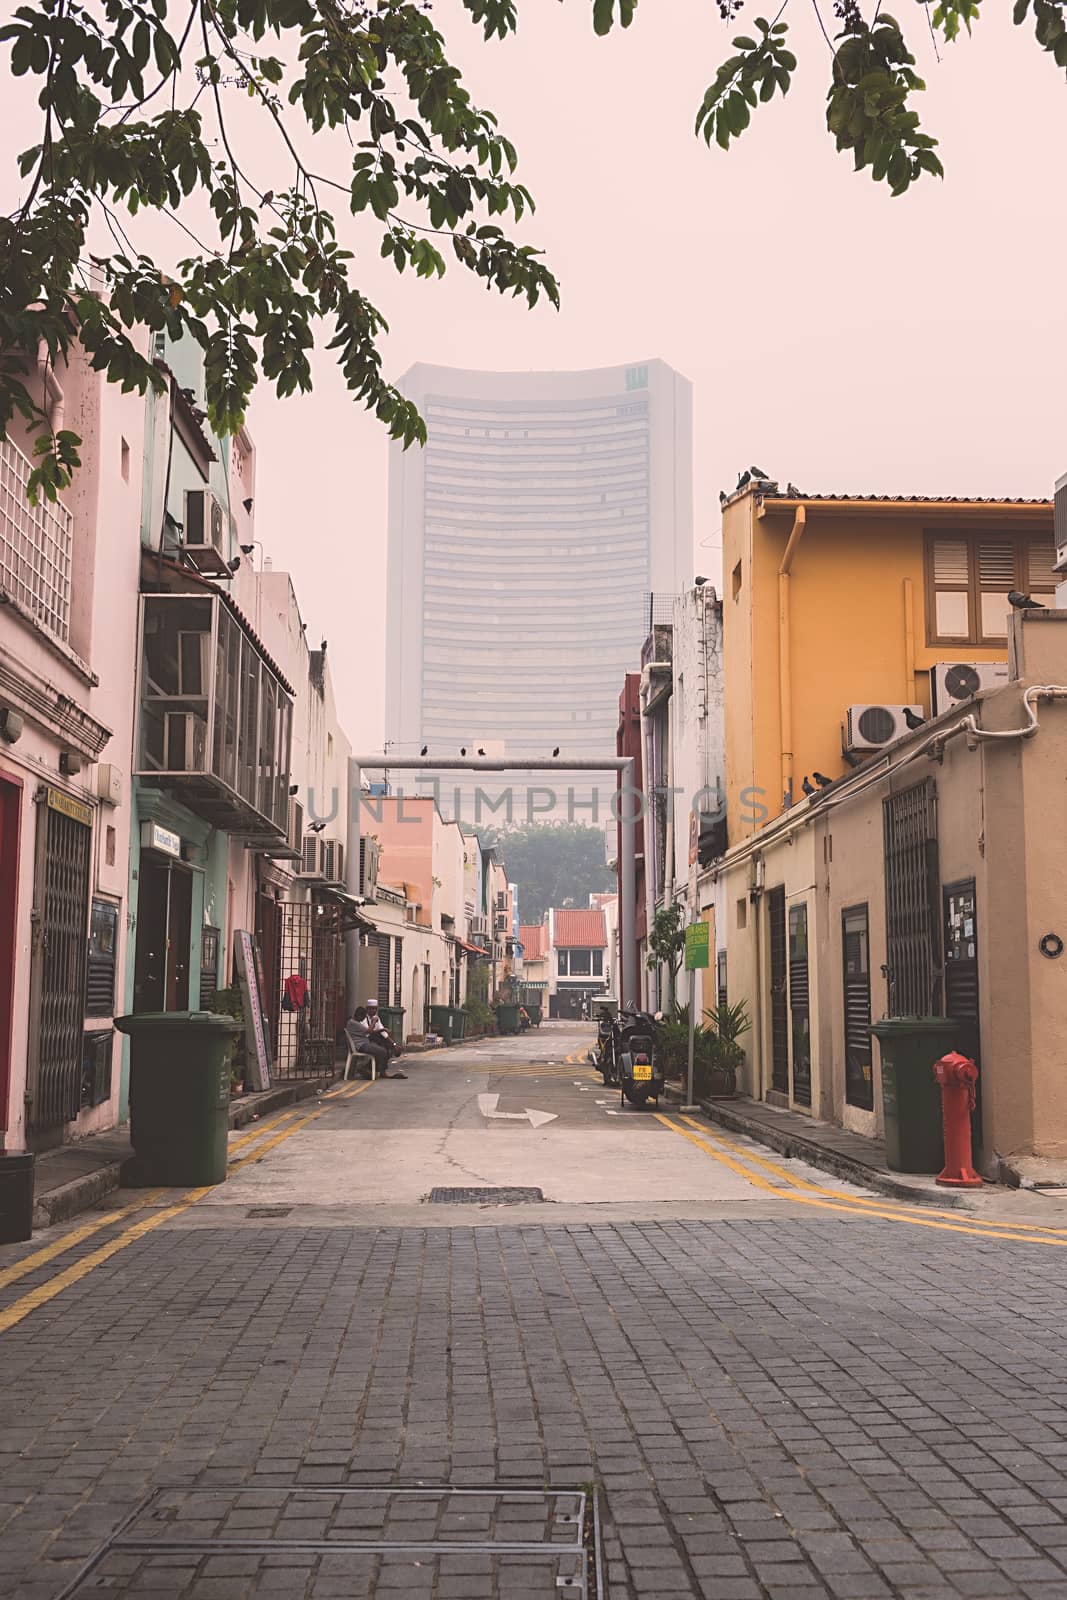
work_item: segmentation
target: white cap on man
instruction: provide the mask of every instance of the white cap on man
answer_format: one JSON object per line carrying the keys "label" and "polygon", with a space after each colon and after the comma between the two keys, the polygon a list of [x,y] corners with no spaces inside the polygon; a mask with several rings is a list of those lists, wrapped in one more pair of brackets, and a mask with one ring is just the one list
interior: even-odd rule
{"label": "white cap on man", "polygon": [[365,1003],[367,1009],[378,1009],[378,1002],[376,998],[374,999],[368,999]]}

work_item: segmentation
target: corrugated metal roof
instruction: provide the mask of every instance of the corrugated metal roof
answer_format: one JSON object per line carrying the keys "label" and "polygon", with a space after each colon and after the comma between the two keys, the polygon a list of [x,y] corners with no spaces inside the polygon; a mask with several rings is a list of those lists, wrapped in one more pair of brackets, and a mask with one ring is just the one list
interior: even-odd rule
{"label": "corrugated metal roof", "polygon": [[553,913],[554,929],[554,943],[556,948],[603,948],[607,945],[604,912],[598,909],[555,909]]}
{"label": "corrugated metal roof", "polygon": [[547,930],[544,925],[539,923],[531,925],[519,925],[518,935],[519,941],[524,947],[524,959],[537,959],[543,957],[547,952]]}
{"label": "corrugated metal roof", "polygon": [[759,497],[766,501],[781,501],[791,503],[845,503],[953,506],[1013,505],[1053,509],[1052,499],[1005,496],[969,497],[918,495],[837,494],[775,493],[766,491]]}

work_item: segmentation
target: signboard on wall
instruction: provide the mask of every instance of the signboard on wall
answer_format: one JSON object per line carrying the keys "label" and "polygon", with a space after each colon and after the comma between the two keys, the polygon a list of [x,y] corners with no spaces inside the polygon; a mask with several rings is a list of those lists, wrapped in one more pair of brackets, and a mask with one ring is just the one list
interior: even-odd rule
{"label": "signboard on wall", "polygon": [[251,934],[245,930],[236,930],[234,935],[235,961],[241,989],[245,1026],[247,1068],[249,1080],[248,1087],[254,1091],[262,1091],[270,1087],[271,1055],[267,1025],[262,1002],[259,955]]}
{"label": "signboard on wall", "polygon": [[685,970],[690,971],[709,967],[709,960],[710,928],[708,923],[702,921],[689,924],[685,930]]}

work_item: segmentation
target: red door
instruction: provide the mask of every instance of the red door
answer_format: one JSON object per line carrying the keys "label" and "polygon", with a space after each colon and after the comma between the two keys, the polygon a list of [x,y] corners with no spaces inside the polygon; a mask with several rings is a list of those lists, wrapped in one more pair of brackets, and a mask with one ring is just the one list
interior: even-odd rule
{"label": "red door", "polygon": [[12,1031],[14,1005],[16,932],[22,781],[0,772],[0,1129],[6,1130],[10,1125],[9,1119]]}

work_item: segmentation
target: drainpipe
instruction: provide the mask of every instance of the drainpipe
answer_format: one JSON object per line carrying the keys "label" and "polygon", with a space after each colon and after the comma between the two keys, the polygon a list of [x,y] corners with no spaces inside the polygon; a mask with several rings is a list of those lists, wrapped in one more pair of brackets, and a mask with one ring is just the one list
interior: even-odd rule
{"label": "drainpipe", "polygon": [[903,578],[903,589],[905,646],[905,687],[904,704],[912,703],[915,692],[916,659],[915,654],[913,600],[913,587],[911,578]]}
{"label": "drainpipe", "polygon": [[787,810],[793,803],[793,748],[792,703],[790,660],[790,600],[789,589],[791,569],[796,550],[806,525],[806,510],[803,504],[797,506],[793,525],[779,569],[779,687],[782,807]]}
{"label": "drainpipe", "polygon": [[64,392],[56,376],[47,343],[43,338],[39,343],[37,358],[37,369],[43,385],[46,400],[48,421],[53,433],[57,434],[63,429],[65,414],[65,399]]}

